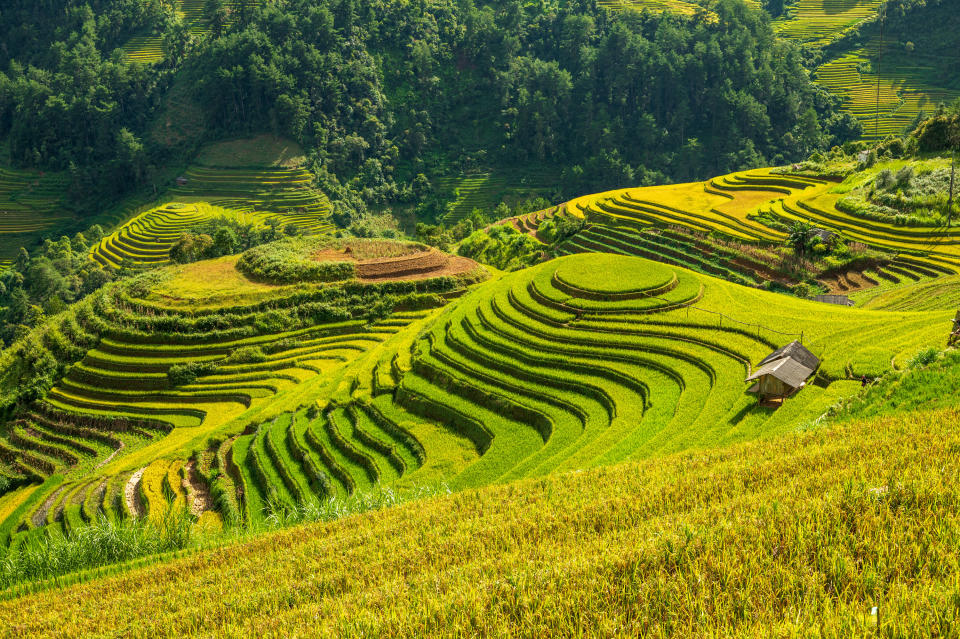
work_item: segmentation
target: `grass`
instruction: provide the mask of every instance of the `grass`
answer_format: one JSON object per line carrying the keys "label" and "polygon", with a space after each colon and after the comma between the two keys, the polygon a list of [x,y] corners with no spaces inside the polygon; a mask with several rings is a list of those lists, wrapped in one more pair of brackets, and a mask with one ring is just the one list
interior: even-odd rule
{"label": "grass", "polygon": [[[900,636],[949,635],[952,621],[957,513],[957,411],[951,409],[912,416],[860,421],[754,443],[485,488],[291,530],[61,590],[28,595],[0,605],[4,627],[23,636],[76,635],[134,624],[150,636],[309,634],[321,636],[452,634],[561,636],[592,627],[598,634],[767,636],[771,633],[787,635],[858,636],[872,632]],[[190,598],[165,596],[173,592],[191,592]]]}
{"label": "grass", "polygon": [[150,299],[169,305],[188,307],[230,306],[248,303],[275,293],[288,293],[293,287],[282,287],[269,283],[252,281],[235,268],[239,256],[233,255],[173,267],[168,278],[153,288]]}
{"label": "grass", "polygon": [[229,167],[264,167],[297,168],[304,164],[306,158],[303,149],[294,141],[271,134],[263,134],[252,137],[219,142],[203,148],[197,156],[197,163],[204,166]]}

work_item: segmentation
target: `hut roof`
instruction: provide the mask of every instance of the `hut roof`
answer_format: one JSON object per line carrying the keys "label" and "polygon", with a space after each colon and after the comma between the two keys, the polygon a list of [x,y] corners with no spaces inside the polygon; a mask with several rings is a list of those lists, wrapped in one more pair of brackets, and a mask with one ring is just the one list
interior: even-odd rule
{"label": "hut roof", "polygon": [[812,374],[814,369],[810,369],[797,361],[789,357],[784,357],[768,363],[760,367],[749,376],[746,381],[751,381],[759,378],[765,375],[771,375],[793,388],[800,388],[808,377]]}
{"label": "hut roof", "polygon": [[822,241],[829,241],[835,236],[834,232],[825,229],[819,228],[811,229],[811,234],[816,237]]}
{"label": "hut roof", "polygon": [[750,381],[758,379],[769,374],[795,390],[800,388],[819,365],[819,359],[798,342],[794,341],[776,350],[761,361],[756,369],[745,381]]}
{"label": "hut roof", "polygon": [[785,357],[788,357],[798,362],[811,371],[816,370],[820,363],[820,361],[816,356],[797,341],[794,341],[778,349],[759,362],[758,367],[762,367],[766,364]]}

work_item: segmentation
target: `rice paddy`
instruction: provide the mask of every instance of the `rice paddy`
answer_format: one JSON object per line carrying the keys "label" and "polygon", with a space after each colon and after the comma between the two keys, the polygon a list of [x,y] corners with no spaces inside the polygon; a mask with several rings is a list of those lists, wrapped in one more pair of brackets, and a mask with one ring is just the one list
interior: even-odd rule
{"label": "rice paddy", "polygon": [[[633,228],[631,232],[674,225],[743,242],[784,242],[785,232],[767,226],[759,219],[761,214],[781,221],[785,226],[800,220],[836,233],[842,238],[896,254],[898,267],[905,272],[902,276],[914,280],[926,276],[960,271],[959,231],[952,227],[909,227],[874,221],[840,211],[835,205],[846,189],[834,181],[795,175],[775,173],[768,169],[733,174],[701,183],[619,190],[582,197],[566,203],[564,210],[570,214],[584,216],[600,225]],[[615,238],[592,246],[614,252],[623,252],[622,245],[613,244]],[[571,253],[578,247],[575,237],[567,246]],[[889,275],[897,284],[901,280],[893,273]],[[691,253],[690,260],[698,259]]]}
{"label": "rice paddy", "polygon": [[387,636],[466,635],[569,636],[591,627],[597,634],[643,636],[865,635],[942,636],[951,634],[957,529],[957,410],[859,421],[770,440],[489,487],[293,529],[61,589],[22,596],[0,604],[2,626],[15,636],[82,636],[117,627],[134,627],[148,636]]}
{"label": "rice paddy", "polygon": [[28,170],[19,170],[0,166],[0,271],[16,257],[20,247],[30,245],[44,232],[75,220],[75,214],[64,206],[68,179],[62,174]]}
{"label": "rice paddy", "polygon": [[169,191],[167,197],[176,199],[138,214],[105,238],[91,250],[91,258],[105,266],[156,266],[168,263],[170,249],[184,231],[201,222],[217,217],[224,217],[257,225],[274,224],[284,228],[290,226],[305,234],[326,234],[334,227],[329,220],[330,206],[326,196],[312,187],[312,176],[304,169],[268,168],[237,169],[216,167],[194,166],[184,172],[178,184]]}
{"label": "rice paddy", "polygon": [[[131,61],[143,64],[154,64],[163,60],[164,56],[162,39],[161,35],[154,33],[144,33],[131,38],[121,47]],[[206,37],[211,31],[210,26],[204,17],[204,0],[173,0],[176,17],[187,26],[192,37],[199,39]],[[232,0],[225,3],[231,18],[227,21],[232,23],[232,16],[242,4],[253,5],[258,4],[261,0]]]}
{"label": "rice paddy", "polygon": [[886,44],[880,75],[869,67],[877,61],[880,45],[876,38],[865,47],[855,49],[822,65],[816,72],[816,79],[830,91],[844,99],[843,108],[863,123],[865,139],[882,139],[891,135],[901,135],[915,122],[918,114],[932,114],[940,103],[949,103],[960,96],[960,91],[939,87],[931,78],[944,61],[932,62],[919,55],[900,50],[899,43]]}
{"label": "rice paddy", "polygon": [[555,190],[558,177],[557,172],[549,169],[522,170],[517,174],[497,174],[490,172],[481,172],[455,176],[438,177],[433,179],[434,188],[438,191],[452,193],[453,198],[441,220],[448,225],[452,225],[471,214],[474,209],[489,211],[502,201],[510,201],[532,196],[550,194]]}

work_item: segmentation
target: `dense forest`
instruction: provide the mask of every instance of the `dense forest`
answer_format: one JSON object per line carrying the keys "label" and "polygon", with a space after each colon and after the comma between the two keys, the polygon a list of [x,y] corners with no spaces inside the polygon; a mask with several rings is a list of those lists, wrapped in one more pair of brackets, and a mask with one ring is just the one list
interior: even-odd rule
{"label": "dense forest", "polygon": [[[793,160],[856,135],[858,123],[835,112],[835,100],[809,81],[797,46],[774,39],[767,12],[750,9],[739,0],[718,0],[711,9],[692,16],[608,11],[589,1],[524,3],[512,0],[476,4],[468,0],[279,0],[262,6],[240,3],[236,12],[219,0],[205,3],[209,28],[203,35],[188,30],[165,2],[52,0],[40,3],[17,0],[1,9],[0,131],[14,164],[73,171],[77,193],[113,194],[157,178],[151,168],[192,149],[165,149],[146,134],[175,77],[184,79],[203,113],[206,139],[266,129],[295,138],[311,151],[312,167],[340,210],[351,214],[420,198],[414,177],[483,166],[546,164],[563,167],[562,189],[566,196],[606,187],[707,176],[742,167]],[[131,62],[118,47],[131,33],[161,33],[165,60],[149,67]]]}

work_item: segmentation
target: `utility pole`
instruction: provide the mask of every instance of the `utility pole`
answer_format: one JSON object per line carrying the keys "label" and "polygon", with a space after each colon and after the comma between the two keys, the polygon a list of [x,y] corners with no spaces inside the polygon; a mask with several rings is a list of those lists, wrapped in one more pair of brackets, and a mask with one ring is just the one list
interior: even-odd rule
{"label": "utility pole", "polygon": [[953,198],[955,178],[956,150],[952,148],[951,157],[952,155],[951,168],[951,174],[949,187],[947,211],[947,225],[950,227],[951,223],[953,204]]}
{"label": "utility pole", "polygon": [[881,4],[879,8],[880,28],[880,43],[877,56],[877,70],[876,108],[875,129],[875,137],[878,138],[880,112],[881,68],[882,56],[884,41],[884,33],[883,35],[885,12],[885,4]]}

